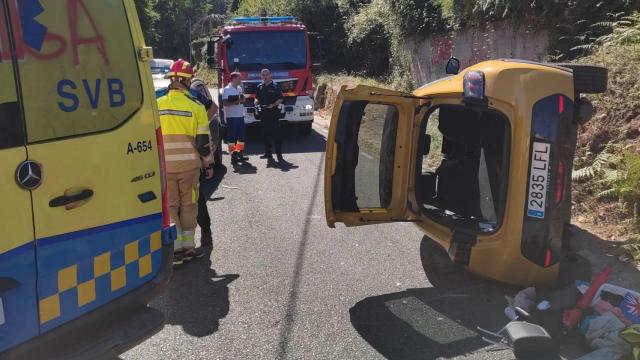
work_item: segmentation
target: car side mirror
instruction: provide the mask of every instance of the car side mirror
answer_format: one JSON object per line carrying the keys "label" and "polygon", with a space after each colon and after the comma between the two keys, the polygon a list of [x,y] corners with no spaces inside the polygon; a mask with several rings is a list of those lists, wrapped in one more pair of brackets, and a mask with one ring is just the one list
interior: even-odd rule
{"label": "car side mirror", "polygon": [[460,60],[454,57],[451,57],[448,61],[446,65],[446,74],[452,75],[456,75],[459,73],[460,69]]}

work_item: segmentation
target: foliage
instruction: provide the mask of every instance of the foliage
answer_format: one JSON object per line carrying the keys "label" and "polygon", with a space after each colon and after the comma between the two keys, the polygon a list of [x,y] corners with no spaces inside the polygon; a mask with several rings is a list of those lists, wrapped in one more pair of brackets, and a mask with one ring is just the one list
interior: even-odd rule
{"label": "foliage", "polygon": [[189,23],[194,23],[209,13],[211,7],[211,3],[215,3],[219,9],[220,5],[218,1],[200,0],[135,0],[136,7],[138,11],[146,41],[150,46],[154,47],[154,53],[156,57],[169,58],[189,58],[189,42],[190,34]]}
{"label": "foliage", "polygon": [[157,0],[136,0],[135,2],[136,8],[146,42],[150,44],[154,43],[158,41],[158,36],[156,26],[156,24],[160,18],[159,14],[155,11],[155,7],[157,3]]}

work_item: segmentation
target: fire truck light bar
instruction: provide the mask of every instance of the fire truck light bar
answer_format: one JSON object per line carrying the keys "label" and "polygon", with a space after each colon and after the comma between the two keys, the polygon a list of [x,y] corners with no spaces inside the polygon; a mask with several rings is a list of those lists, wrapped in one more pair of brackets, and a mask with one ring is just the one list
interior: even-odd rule
{"label": "fire truck light bar", "polygon": [[232,22],[239,23],[279,23],[292,22],[296,21],[295,17],[291,16],[285,16],[281,17],[242,17],[234,18]]}

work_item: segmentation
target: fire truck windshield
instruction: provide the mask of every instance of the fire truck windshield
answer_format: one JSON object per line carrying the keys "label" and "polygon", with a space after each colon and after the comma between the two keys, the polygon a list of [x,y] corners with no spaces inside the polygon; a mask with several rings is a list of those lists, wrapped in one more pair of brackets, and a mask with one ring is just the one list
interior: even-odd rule
{"label": "fire truck windshield", "polygon": [[302,31],[254,31],[249,32],[232,32],[230,38],[227,42],[227,60],[232,70],[248,71],[253,70],[259,70],[263,68],[268,68],[272,70],[293,69],[305,68],[307,64],[307,48],[306,33]]}

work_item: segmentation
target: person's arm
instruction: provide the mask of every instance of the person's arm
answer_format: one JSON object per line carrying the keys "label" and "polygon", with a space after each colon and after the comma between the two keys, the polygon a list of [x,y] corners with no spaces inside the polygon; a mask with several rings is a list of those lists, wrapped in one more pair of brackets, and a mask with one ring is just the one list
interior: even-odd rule
{"label": "person's arm", "polygon": [[200,108],[193,114],[196,118],[196,124],[197,124],[195,140],[196,145],[196,149],[202,158],[203,163],[206,168],[213,162],[210,143],[211,143],[210,135],[209,124],[204,108]]}
{"label": "person's arm", "polygon": [[274,84],[276,91],[277,99],[275,103],[273,103],[271,107],[274,108],[278,107],[280,105],[284,102],[284,97],[281,90],[280,86],[276,84]]}
{"label": "person's arm", "polygon": [[219,108],[218,107],[215,103],[216,102],[211,101],[211,105],[207,108],[207,111],[208,119],[213,119],[218,113]]}
{"label": "person's arm", "polygon": [[239,99],[236,101],[229,101],[230,94],[231,95],[233,95],[230,90],[226,90],[228,89],[226,88],[223,89],[222,98],[223,106],[230,106],[239,105],[240,103],[240,99]]}

